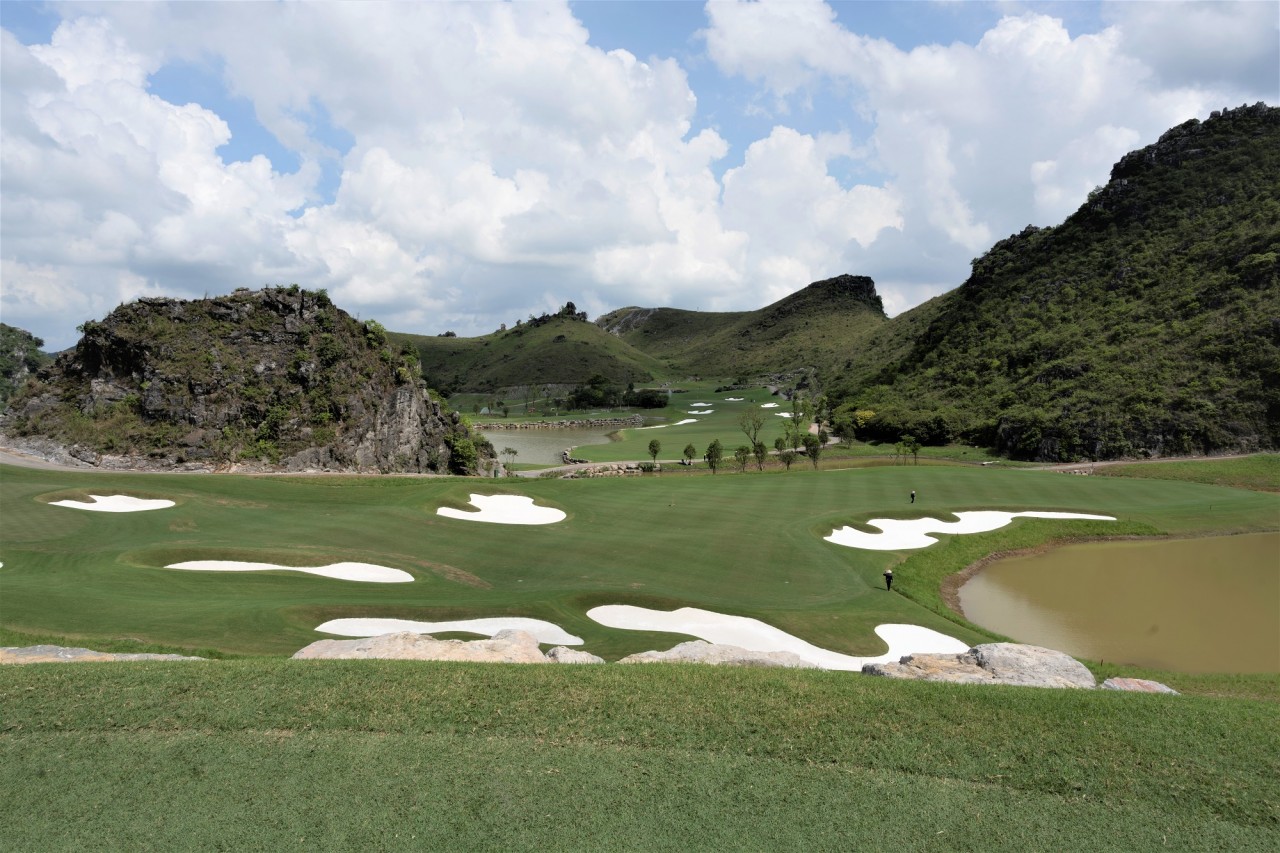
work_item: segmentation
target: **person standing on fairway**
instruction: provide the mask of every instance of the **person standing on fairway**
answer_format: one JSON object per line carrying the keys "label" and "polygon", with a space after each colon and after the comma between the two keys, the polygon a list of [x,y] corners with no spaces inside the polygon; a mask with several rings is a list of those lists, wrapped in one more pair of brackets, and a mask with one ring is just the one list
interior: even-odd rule
{"label": "person standing on fairway", "polygon": [[914,504],[916,499],[916,493],[913,489],[910,493],[910,503]]}
{"label": "person standing on fairway", "polygon": [[886,587],[886,591],[891,591],[892,584],[893,580],[893,571],[891,568],[886,570],[883,574],[885,579]]}

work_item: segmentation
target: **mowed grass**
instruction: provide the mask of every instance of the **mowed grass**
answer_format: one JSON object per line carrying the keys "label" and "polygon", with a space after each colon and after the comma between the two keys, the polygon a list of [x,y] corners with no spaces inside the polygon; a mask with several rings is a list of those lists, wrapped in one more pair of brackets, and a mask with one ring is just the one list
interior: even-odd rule
{"label": "mowed grass", "polygon": [[0,781],[8,795],[8,818],[0,823],[0,846],[7,850],[155,849],[709,850],[713,849],[1274,850],[1280,826],[1280,754],[1274,705],[1245,700],[892,682],[837,673],[671,666],[531,667],[376,661],[254,661],[175,664],[40,665],[8,669],[0,683]]}
{"label": "mowed grass", "polygon": [[[1280,840],[1280,727],[1276,727],[1277,677],[1180,675],[1094,665],[1095,672],[1159,678],[1190,695],[1171,696],[894,682],[844,673],[665,666],[531,667],[390,661],[300,661],[260,657],[209,662],[14,666],[0,671],[0,783],[8,796],[0,849],[645,850],[795,849],[1048,850],[1274,850]],[[1130,533],[1179,535],[1276,528],[1280,496],[1189,483],[1077,477],[1051,473],[921,465],[818,472],[574,481],[324,477],[294,478],[85,474],[0,468],[0,644],[79,639],[94,647],[283,655],[314,639],[317,622],[336,615],[483,616],[505,612],[553,619],[610,658],[639,648],[668,648],[682,637],[606,630],[583,616],[591,604],[631,601],[665,607],[690,605],[760,617],[820,645],[855,652],[879,652],[871,627],[886,620],[924,624],[976,643],[990,635],[959,623],[938,598],[939,579],[988,553],[1069,538]],[[980,508],[1057,509],[1114,514],[1118,523],[1023,520],[995,533],[951,538],[917,553],[858,552],[821,541],[840,524]],[[220,575],[163,570],[165,561],[198,557],[271,560],[299,566],[352,558],[407,569],[414,584],[366,585],[292,574]],[[440,519],[437,506],[462,506],[472,491],[521,493],[570,513],[559,525],[519,528]],[[173,498],[174,509],[141,514],[97,514],[48,506],[45,501],[91,493]],[[883,592],[879,574],[895,565],[895,593]]]}
{"label": "mowed grass", "polygon": [[[1280,527],[1280,496],[1177,482],[1093,478],[969,467],[901,466],[834,471],[562,481],[392,477],[258,477],[50,472],[13,468],[0,470],[1,627],[24,634],[120,640],[237,654],[286,655],[319,638],[315,626],[336,617],[381,616],[431,620],[517,615],[546,619],[583,638],[585,648],[610,659],[651,648],[668,648],[685,637],[606,629],[585,616],[595,604],[631,603],[668,609],[685,605],[758,618],[822,647],[851,654],[881,654],[885,648],[872,629],[885,622],[919,624],[973,643],[991,637],[941,606],[936,590],[942,578],[988,553],[1083,537],[1230,532]],[[920,552],[872,552],[840,547],[822,540],[833,528],[878,517],[907,517],[980,509],[1050,509],[1115,515],[1118,522],[1021,520],[996,533],[955,537]],[[411,584],[364,584],[291,573],[210,573],[167,570],[165,564],[192,559],[231,559],[307,566],[352,559],[406,570],[416,577]],[[448,519],[435,514],[440,506],[466,507],[471,492],[524,494],[569,513],[565,522],[544,526],[509,526]],[[165,497],[179,501],[172,509],[140,513],[94,513],[48,505],[47,500],[89,493]],[[883,591],[881,573],[894,565],[901,593]]]}
{"label": "mowed grass", "polygon": [[1094,472],[1100,476],[1170,480],[1228,486],[1280,493],[1280,453],[1261,453],[1239,458],[1164,462],[1150,462],[1103,466]]}

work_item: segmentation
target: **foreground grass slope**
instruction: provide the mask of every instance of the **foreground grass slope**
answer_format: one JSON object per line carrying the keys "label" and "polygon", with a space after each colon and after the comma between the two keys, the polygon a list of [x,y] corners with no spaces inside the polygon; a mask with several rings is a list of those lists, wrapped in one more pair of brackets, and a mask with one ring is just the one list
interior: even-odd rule
{"label": "foreground grass slope", "polygon": [[688,667],[528,667],[397,662],[301,662],[258,660],[183,664],[41,665],[8,669],[0,686],[0,784],[9,794],[9,817],[0,823],[3,849],[625,849],[1268,850],[1280,836],[1280,751],[1273,705],[1245,700],[899,683],[835,673],[735,670]]}

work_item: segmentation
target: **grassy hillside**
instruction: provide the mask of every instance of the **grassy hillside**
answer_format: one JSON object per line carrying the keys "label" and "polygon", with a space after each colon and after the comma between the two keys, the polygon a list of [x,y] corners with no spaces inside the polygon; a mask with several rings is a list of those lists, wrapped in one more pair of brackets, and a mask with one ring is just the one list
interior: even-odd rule
{"label": "grassy hillside", "polygon": [[832,673],[692,667],[531,667],[374,661],[249,661],[184,664],[41,665],[9,668],[0,684],[0,784],[9,794],[9,814],[0,824],[0,846],[8,850],[86,849],[457,850],[498,849],[613,850],[803,849],[808,850],[1273,850],[1277,837],[1280,767],[1274,704],[1249,700],[903,683]]}
{"label": "grassy hillside", "polygon": [[748,377],[809,367],[828,373],[840,369],[856,350],[864,336],[884,322],[883,306],[870,279],[848,275],[815,283],[757,311],[716,313],[664,308],[624,308],[601,317],[597,323],[637,349],[667,361],[686,373],[724,377]]}
{"label": "grassy hillside", "polygon": [[460,392],[493,392],[518,386],[579,385],[598,375],[624,387],[628,384],[650,382],[666,375],[667,367],[657,359],[638,351],[592,324],[569,316],[552,315],[543,322],[522,324],[483,336],[471,338],[423,336],[393,333],[388,336],[394,343],[411,345],[419,355],[424,376],[430,386],[448,394]]}
{"label": "grassy hillside", "polygon": [[1280,447],[1280,342],[1274,331],[1280,319],[1280,109],[1257,105],[1173,128],[1156,144],[1127,156],[1114,167],[1110,182],[1059,227],[1028,230],[1002,241],[974,262],[972,275],[960,288],[892,320],[857,351],[836,396],[878,414],[866,434],[891,441],[906,433],[941,443],[959,437],[1019,458],[1049,460],[1218,452]]}

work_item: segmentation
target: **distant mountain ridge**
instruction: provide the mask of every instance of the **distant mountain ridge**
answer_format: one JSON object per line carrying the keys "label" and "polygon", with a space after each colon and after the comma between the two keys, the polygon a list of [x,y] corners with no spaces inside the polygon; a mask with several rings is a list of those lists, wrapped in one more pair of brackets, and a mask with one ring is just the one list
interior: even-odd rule
{"label": "distant mountain ridge", "polygon": [[491,392],[522,386],[573,386],[585,384],[598,375],[619,386],[651,382],[666,375],[669,369],[661,361],[617,339],[586,319],[570,302],[559,312],[530,319],[483,336],[467,338],[449,335],[433,336],[390,333],[392,342],[413,348],[419,356],[423,375],[430,386],[448,394],[460,392]]}
{"label": "distant mountain ridge", "polygon": [[598,318],[597,324],[642,352],[662,359],[679,372],[715,376],[751,376],[811,367],[831,371],[848,359],[857,340],[886,321],[882,301],[871,278],[846,274],[814,283],[770,305],[755,311],[713,313],[667,308],[622,308]]}

